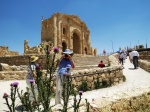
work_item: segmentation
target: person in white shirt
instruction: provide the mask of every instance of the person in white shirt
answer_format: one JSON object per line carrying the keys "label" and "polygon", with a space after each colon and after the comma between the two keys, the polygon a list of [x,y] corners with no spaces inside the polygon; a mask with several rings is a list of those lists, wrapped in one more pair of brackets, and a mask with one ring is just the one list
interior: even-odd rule
{"label": "person in white shirt", "polygon": [[138,66],[139,53],[137,51],[133,50],[129,55],[130,62],[134,61],[133,62],[134,68],[135,70]]}

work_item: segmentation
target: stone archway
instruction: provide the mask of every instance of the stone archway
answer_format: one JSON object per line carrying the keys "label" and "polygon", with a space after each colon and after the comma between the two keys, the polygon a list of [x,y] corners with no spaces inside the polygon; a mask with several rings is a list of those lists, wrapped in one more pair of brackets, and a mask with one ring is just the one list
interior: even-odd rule
{"label": "stone archway", "polygon": [[96,49],[94,49],[94,56],[96,56]]}
{"label": "stone archway", "polygon": [[62,42],[62,50],[64,53],[65,49],[67,49],[67,45],[66,42]]}
{"label": "stone archway", "polygon": [[87,48],[85,46],[84,54],[88,55],[87,54]]}
{"label": "stone archway", "polygon": [[77,33],[74,32],[73,35],[73,52],[77,54],[80,54],[80,39]]}

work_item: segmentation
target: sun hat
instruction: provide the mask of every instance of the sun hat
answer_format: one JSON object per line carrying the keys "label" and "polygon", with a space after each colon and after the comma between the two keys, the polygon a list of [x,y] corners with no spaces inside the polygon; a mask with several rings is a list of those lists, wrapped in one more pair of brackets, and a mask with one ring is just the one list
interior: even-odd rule
{"label": "sun hat", "polygon": [[38,57],[34,56],[31,56],[30,61],[32,62],[36,62],[34,61],[38,60]]}
{"label": "sun hat", "polygon": [[62,53],[65,54],[73,54],[73,52],[68,49],[67,49]]}

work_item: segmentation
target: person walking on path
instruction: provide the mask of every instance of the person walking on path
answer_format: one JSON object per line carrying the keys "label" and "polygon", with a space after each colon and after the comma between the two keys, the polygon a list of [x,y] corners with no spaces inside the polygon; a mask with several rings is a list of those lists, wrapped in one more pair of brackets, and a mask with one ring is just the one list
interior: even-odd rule
{"label": "person walking on path", "polygon": [[[72,66],[69,68],[75,68],[75,66],[73,60],[72,61],[73,52],[72,52],[68,49],[66,49],[62,54],[62,56],[58,62],[56,66],[57,67],[59,67],[58,70],[56,77],[56,91],[55,104],[57,104],[61,103],[61,99],[60,99],[62,95],[62,93],[61,89],[60,89],[62,85],[59,84],[61,84],[60,81],[60,71],[63,71],[63,68],[65,70],[68,65]],[[64,72],[63,76],[65,74]]]}
{"label": "person walking on path", "polygon": [[123,65],[124,61],[123,63],[124,58],[124,55],[122,51],[121,50],[119,56],[120,64]]}
{"label": "person walking on path", "polygon": [[103,53],[103,55],[106,56],[106,50],[104,48]]}
{"label": "person walking on path", "polygon": [[132,63],[133,61],[134,68],[135,70],[138,66],[139,53],[134,49],[129,55],[130,62]]}
{"label": "person walking on path", "polygon": [[126,51],[123,52],[124,56],[124,64],[126,59],[127,59],[127,55]]}

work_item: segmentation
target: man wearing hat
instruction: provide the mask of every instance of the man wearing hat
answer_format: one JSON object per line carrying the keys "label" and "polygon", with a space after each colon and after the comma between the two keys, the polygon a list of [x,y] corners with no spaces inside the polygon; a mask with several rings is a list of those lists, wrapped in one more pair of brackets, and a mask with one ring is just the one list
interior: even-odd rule
{"label": "man wearing hat", "polygon": [[62,95],[62,82],[63,84],[65,77],[63,76],[69,76],[70,74],[70,70],[71,68],[75,68],[74,63],[72,60],[72,58],[73,52],[68,49],[66,49],[62,54],[62,58],[61,56],[59,63],[58,61],[57,66],[58,68],[59,66],[58,71],[56,78],[56,95],[55,104],[57,104],[61,103],[61,99],[60,99]]}

